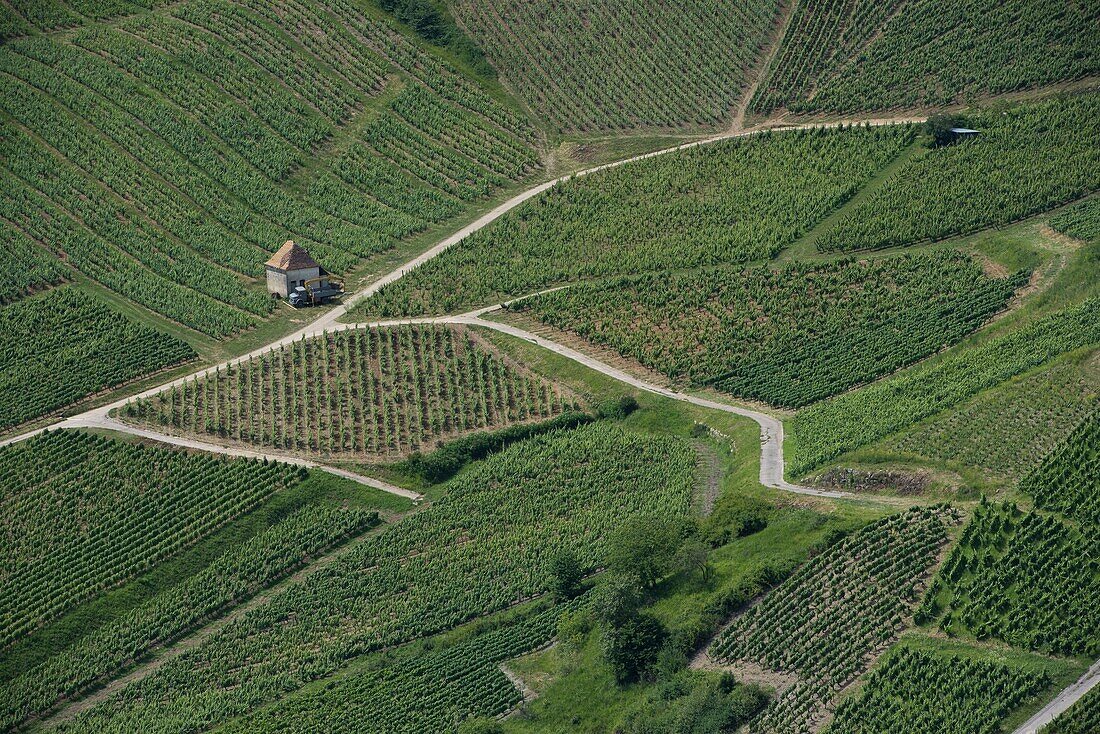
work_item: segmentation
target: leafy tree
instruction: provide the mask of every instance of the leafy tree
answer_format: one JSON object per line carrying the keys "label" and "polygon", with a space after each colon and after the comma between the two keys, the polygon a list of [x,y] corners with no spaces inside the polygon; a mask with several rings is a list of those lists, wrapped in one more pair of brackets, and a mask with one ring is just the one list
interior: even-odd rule
{"label": "leafy tree", "polygon": [[609,540],[607,559],[608,568],[623,574],[637,577],[645,587],[651,588],[672,570],[673,560],[682,543],[683,523],[651,517],[642,517],[618,529]]}
{"label": "leafy tree", "polygon": [[698,572],[704,581],[709,581],[713,574],[713,568],[709,562],[709,549],[706,543],[697,538],[691,538],[683,543],[677,552],[673,564],[678,571],[687,575]]}
{"label": "leafy tree", "polygon": [[649,674],[657,659],[668,633],[658,619],[649,613],[638,613],[619,627],[610,627],[604,631],[604,652],[618,683],[626,683],[640,679]]}
{"label": "leafy tree", "polygon": [[636,399],[631,395],[624,395],[617,399],[604,401],[600,404],[597,412],[601,417],[619,420],[625,419],[639,407]]}
{"label": "leafy tree", "polygon": [[575,597],[578,593],[584,576],[584,572],[579,559],[576,554],[568,550],[557,553],[551,560],[549,566],[550,579],[549,590],[554,597],[560,600],[565,600]]}
{"label": "leafy tree", "polygon": [[951,132],[951,128],[963,126],[964,121],[960,116],[943,113],[931,115],[925,124],[925,129],[930,138],[934,147],[940,147],[954,142],[956,138],[955,134]]}
{"label": "leafy tree", "polygon": [[642,594],[636,577],[612,572],[604,574],[593,593],[592,609],[600,621],[611,626],[620,626],[636,615],[642,600]]}

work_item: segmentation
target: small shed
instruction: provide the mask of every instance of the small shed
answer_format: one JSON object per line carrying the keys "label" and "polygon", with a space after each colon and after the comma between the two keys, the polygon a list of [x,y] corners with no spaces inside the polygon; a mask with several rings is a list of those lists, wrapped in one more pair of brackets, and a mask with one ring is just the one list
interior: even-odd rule
{"label": "small shed", "polygon": [[289,239],[265,264],[268,292],[285,299],[297,286],[304,286],[307,281],[319,281],[315,285],[321,288],[328,288],[327,273],[310,255],[306,250]]}
{"label": "small shed", "polygon": [[959,140],[971,138],[978,136],[980,133],[978,130],[961,127],[953,127],[949,129],[954,139]]}

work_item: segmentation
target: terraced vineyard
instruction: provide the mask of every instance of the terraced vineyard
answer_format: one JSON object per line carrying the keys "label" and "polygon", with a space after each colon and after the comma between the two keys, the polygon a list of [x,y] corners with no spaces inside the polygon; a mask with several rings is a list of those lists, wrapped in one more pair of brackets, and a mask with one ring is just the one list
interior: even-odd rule
{"label": "terraced vineyard", "polygon": [[676,128],[728,124],[738,99],[747,85],[746,76],[765,47],[778,10],[777,2],[748,3],[737,0],[712,0],[683,4],[655,0],[626,4],[579,0],[542,4],[513,0],[449,0],[455,14],[477,40],[501,74],[540,119],[556,131],[589,131],[640,128]]}
{"label": "terraced vineyard", "polygon": [[900,453],[934,458],[957,464],[980,468],[993,475],[1016,480],[1028,474],[1089,414],[1097,410],[1100,391],[1100,354],[1095,353],[1078,359],[1056,363],[1034,374],[1012,381],[997,389],[986,392],[946,413],[888,440],[887,447]]}
{"label": "terraced vineyard", "polygon": [[[322,3],[195,0],[101,24],[91,23],[66,35],[35,36],[6,42],[0,50],[0,147],[4,151],[0,191],[0,222],[18,244],[19,259],[41,260],[40,246],[110,288],[172,320],[218,338],[252,327],[269,314],[273,303],[255,283],[270,250],[290,237],[301,243],[329,270],[341,273],[435,223],[450,219],[500,188],[525,177],[539,165],[530,125],[382,20],[343,0]],[[90,15],[123,15],[135,8],[121,3],[85,3]],[[16,292],[57,277],[49,271],[8,287]],[[46,14],[32,22],[43,27],[66,26],[74,21]]]}
{"label": "terraced vineyard", "polygon": [[115,441],[85,433],[67,431],[43,435],[0,450],[0,472],[5,478],[5,489],[1,503],[7,563],[0,580],[0,647],[53,619],[77,603],[132,578],[199,540],[298,478],[298,470],[284,465],[225,459]]}
{"label": "terraced vineyard", "polygon": [[1100,639],[1095,635],[1100,626],[1100,559],[1094,558],[1095,540],[1053,516],[1021,512],[1012,504],[991,505],[983,502],[935,579],[917,616],[922,622],[934,621],[951,634],[971,633],[979,639],[996,638],[1022,648],[1062,654],[1096,656],[1100,651]]}
{"label": "terraced vineyard", "polygon": [[417,325],[378,329],[347,330],[290,345],[218,371],[215,377],[187,382],[160,395],[128,404],[121,415],[173,433],[201,434],[290,451],[348,458],[393,459],[465,433],[550,418],[579,405],[577,397],[513,363],[470,332],[458,327]]}
{"label": "terraced vineyard", "polygon": [[283,577],[309,559],[351,535],[357,534],[379,522],[377,513],[352,507],[307,507],[294,512],[269,529],[230,550],[179,585],[159,595],[115,621],[100,628],[67,649],[5,683],[0,693],[0,724],[6,731],[33,715],[41,715],[62,698],[83,691],[116,674],[157,647],[172,642],[224,610],[244,600]]}
{"label": "terraced vineyard", "polygon": [[6,335],[8,346],[0,355],[0,430],[10,428],[64,407],[103,389],[117,386],[153,372],[194,359],[197,355],[190,345],[174,337],[134,321],[85,292],[66,287],[0,308],[0,331]]}
{"label": "terraced vineyard", "polygon": [[947,507],[913,509],[881,520],[840,541],[816,557],[740,616],[714,641],[709,654],[720,662],[748,661],[769,670],[797,675],[798,681],[778,695],[771,707],[751,726],[753,732],[809,731],[821,719],[834,696],[866,670],[876,649],[896,636],[915,601],[923,575],[930,569],[947,537],[947,529],[957,522],[957,512]]}
{"label": "terraced vineyard", "polygon": [[1041,465],[1020,483],[1019,488],[1034,499],[1039,508],[1059,513],[1093,529],[1100,529],[1100,470],[1100,410],[1094,410],[1091,414],[1082,419],[1066,439],[1043,459]]}
{"label": "terraced vineyard", "polygon": [[750,110],[763,115],[781,108],[804,113],[939,107],[975,101],[986,95],[1002,94],[1085,77],[1100,70],[1097,27],[1100,10],[1088,3],[1065,4],[1052,0],[971,0],[961,3],[944,0],[849,0],[807,0],[797,3],[782,44],[752,100]]}
{"label": "terraced vineyard", "polygon": [[915,130],[907,125],[754,135],[643,160],[561,183],[367,298],[358,312],[388,316],[451,312],[464,306],[484,305],[576,280],[754,261],[772,257],[849,198],[881,167],[896,157],[911,142]]}
{"label": "terraced vineyard", "polygon": [[369,732],[377,733],[447,731],[457,718],[498,716],[507,712],[522,700],[522,695],[500,669],[499,664],[548,643],[554,637],[559,619],[581,605],[577,602],[558,605],[498,628],[482,632],[465,641],[372,670],[343,676],[321,690],[290,697],[275,706],[225,727],[226,733],[266,731],[311,732],[322,730],[335,734]]}
{"label": "terraced vineyard", "polygon": [[981,131],[977,139],[938,148],[911,158],[867,197],[850,208],[831,229],[817,239],[817,248],[823,252],[886,248],[937,240],[1011,222],[1045,211],[1100,189],[1100,151],[1093,143],[1100,134],[1100,95],[1088,94],[1051,100],[973,116],[966,124]]}
{"label": "terraced vineyard", "polygon": [[709,384],[738,396],[787,407],[802,406],[889,373],[961,338],[1003,307],[1013,291],[1027,281],[1026,271],[1004,279],[987,278],[974,260],[960,252],[944,251],[926,255],[865,261],[842,260],[826,264],[793,263],[777,270],[763,267],[737,272],[706,270],[685,274],[656,274],[573,286],[518,302],[511,309],[610,348],[668,376],[695,384]]}
{"label": "terraced vineyard", "polygon": [[907,732],[913,734],[998,734],[1004,730],[998,722],[1023,703],[1049,687],[1052,681],[1047,673],[1014,668],[1004,664],[928,652],[903,646],[886,655],[882,663],[873,671],[859,696],[848,700],[841,706],[826,732],[832,734],[882,734],[886,732]]}
{"label": "terraced vineyard", "polygon": [[199,647],[164,664],[157,672],[76,718],[64,731],[100,731],[110,720],[144,732],[170,721],[176,727],[212,726],[287,694],[308,682],[332,674],[355,656],[436,633],[546,591],[549,559],[563,549],[575,553],[586,570],[602,561],[607,533],[641,515],[684,516],[690,511],[695,480],[696,453],[686,442],[669,438],[640,436],[603,422],[583,427],[544,435],[509,447],[452,481],[445,497],[360,544],[334,562],[223,629]]}
{"label": "terraced vineyard", "polygon": [[1082,303],[1036,321],[1013,332],[973,347],[952,352],[940,359],[916,367],[858,391],[832,398],[802,410],[789,425],[793,456],[787,464],[793,474],[806,472],[844,453],[869,444],[964,401],[984,390],[1049,361],[1060,355],[1100,341],[1100,299],[1089,299]]}

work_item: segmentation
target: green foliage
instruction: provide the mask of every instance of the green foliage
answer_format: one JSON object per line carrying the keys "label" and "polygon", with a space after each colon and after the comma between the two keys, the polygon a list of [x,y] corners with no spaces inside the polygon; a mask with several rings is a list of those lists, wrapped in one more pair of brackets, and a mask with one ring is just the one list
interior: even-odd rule
{"label": "green foliage", "polygon": [[1050,724],[1041,730],[1042,734],[1089,734],[1100,730],[1100,687],[1094,687],[1065,712],[1061,714]]}
{"label": "green foliage", "polygon": [[624,684],[648,677],[656,663],[667,636],[667,631],[656,617],[646,612],[642,612],[632,616],[619,625],[606,627],[603,631],[603,651],[617,682]]}
{"label": "green foliage", "polygon": [[965,336],[1002,308],[1015,290],[1027,281],[1027,271],[1002,279],[987,278],[973,258],[953,250],[863,261],[847,259],[822,264],[792,263],[777,270],[767,265],[735,273],[724,270],[706,270],[683,274],[660,273],[623,278],[609,283],[585,283],[522,300],[510,308],[609,348],[673,378],[713,386],[738,396],[787,407],[800,407],[889,373]]}
{"label": "green foliage", "polygon": [[830,112],[938,107],[970,102],[985,95],[1009,93],[1094,74],[1100,66],[1095,29],[1100,13],[1091,3],[1064,4],[1055,0],[861,0],[842,3],[825,0],[809,0],[797,4],[782,44],[752,100],[751,110],[764,114],[784,107],[796,112]]}
{"label": "green foliage", "polygon": [[936,620],[948,634],[970,633],[979,639],[996,638],[1026,649],[1070,655],[1095,656],[1100,650],[1096,630],[1100,628],[1100,561],[1093,557],[1094,531],[1084,533],[1054,517],[1035,513],[1021,513],[1014,504],[992,505],[982,502],[950,555],[941,568],[917,616],[920,622]]}
{"label": "green foliage", "polygon": [[597,619],[606,625],[614,627],[623,625],[637,614],[643,599],[643,593],[637,577],[610,571],[601,575],[592,595],[592,610]]}
{"label": "green foliage", "polygon": [[127,581],[191,545],[299,478],[299,470],[282,464],[253,461],[236,461],[115,441],[80,432],[65,431],[46,434],[0,449],[0,473],[5,477],[3,527],[5,554],[11,570],[0,579],[0,645],[5,645],[93,595]]}
{"label": "green foliage", "polygon": [[[0,219],[24,255],[45,247],[80,272],[165,317],[212,336],[223,337],[251,327],[270,313],[273,305],[256,280],[270,251],[289,237],[303,244],[329,271],[340,272],[466,210],[467,206],[524,177],[538,166],[532,127],[399,31],[392,22],[367,15],[347,0],[276,5],[258,0],[201,0],[103,23],[89,23],[72,33],[14,39],[0,47],[0,150]],[[2,298],[33,284],[14,282]]]}
{"label": "green foliage", "polygon": [[846,452],[871,443],[933,414],[957,404],[981,391],[1046,362],[1061,354],[1100,341],[1100,299],[1090,299],[1085,302],[1036,321],[1009,334],[948,355],[942,359],[910,370],[857,391],[835,397],[801,411],[789,426],[795,450],[787,466],[794,475],[806,472]]}
{"label": "green foliage", "polygon": [[754,731],[783,733],[808,729],[834,694],[860,676],[875,649],[895,636],[915,599],[922,576],[935,563],[940,547],[947,541],[947,528],[957,520],[956,512],[944,507],[915,508],[874,523],[824,550],[734,621],[713,643],[709,653],[719,661],[749,660],[771,670],[796,674],[800,680],[784,691],[754,727]]}
{"label": "green foliage", "polygon": [[1020,483],[1019,488],[1034,499],[1038,507],[1060,513],[1094,530],[1100,530],[1100,408],[1083,418],[1069,436],[1044,458],[1041,464]]}
{"label": "green foliage", "polygon": [[[589,571],[603,561],[607,535],[617,526],[644,515],[685,516],[691,510],[696,458],[691,446],[673,439],[639,436],[607,423],[542,435],[510,447],[452,480],[443,498],[364,540],[326,566],[235,620],[195,648],[165,663],[153,674],[89,710],[65,727],[66,731],[101,731],[107,721],[122,721],[143,732],[171,721],[173,727],[210,727],[246,713],[338,670],[356,657],[450,629],[466,621],[498,611],[546,590],[545,566],[551,554],[570,548]],[[424,700],[422,689],[401,687],[414,703]],[[360,705],[390,700],[349,697]],[[343,717],[341,721],[356,724],[356,717]],[[445,695],[445,685],[432,688]]]}
{"label": "green foliage", "polygon": [[188,343],[132,320],[83,291],[65,287],[0,308],[0,333],[4,334],[7,344],[0,356],[0,429],[6,429],[54,411],[104,389],[117,386],[145,375],[195,358],[196,354]]}
{"label": "green foliage", "polygon": [[539,647],[552,639],[558,617],[579,607],[579,600],[567,605],[557,606],[508,621],[499,626],[475,630],[472,635],[454,642],[429,640],[420,651],[374,666],[357,669],[320,687],[282,698],[278,703],[233,722],[223,730],[228,734],[280,731],[305,734],[324,730],[332,734],[450,732],[462,734],[492,734],[502,731],[500,722],[494,719],[522,702],[522,695],[500,669],[499,664]]}
{"label": "green foliage", "polygon": [[615,400],[607,400],[599,405],[597,411],[600,416],[616,420],[621,420],[626,418],[638,408],[638,404],[636,398],[631,395],[625,395]]}
{"label": "green foliage", "polygon": [[728,121],[746,82],[746,73],[765,44],[777,12],[777,2],[745,3],[738,0],[704,0],[676,5],[650,0],[626,4],[583,0],[569,0],[548,6],[521,0],[452,0],[454,12],[516,92],[553,131],[589,131],[717,125]]}
{"label": "green foliage", "polygon": [[1051,217],[1050,226],[1057,231],[1079,240],[1090,241],[1100,239],[1100,197],[1095,197],[1068,208]]}
{"label": "green foliage", "polygon": [[980,468],[993,475],[1019,480],[1037,466],[1067,435],[1071,430],[1100,405],[1100,355],[1090,355],[1082,358],[1059,361],[1034,374],[1026,375],[983,393],[957,407],[888,440],[888,446],[903,453],[935,458]]}
{"label": "green foliage", "polygon": [[636,578],[644,587],[651,588],[659,581],[673,571],[676,554],[684,539],[685,531],[684,523],[678,519],[652,516],[644,516],[624,524],[615,531],[609,540],[605,563],[608,569],[624,576]]}
{"label": "green foliage", "polygon": [[567,550],[555,554],[549,562],[550,592],[556,599],[565,600],[575,597],[579,593],[584,576],[584,570],[579,559],[575,553]]}
{"label": "green foliage", "polygon": [[895,247],[942,239],[1020,220],[1074,200],[1100,188],[1100,149],[1094,143],[1100,133],[1100,94],[1087,94],[1028,104],[1009,110],[993,110],[974,117],[973,124],[980,134],[965,144],[942,147],[911,158],[869,196],[846,211],[839,221],[816,241],[818,249],[824,252]]}
{"label": "green foliage", "polygon": [[[466,330],[448,326],[414,325],[387,328],[345,330],[298,342],[218,371],[215,376],[190,381],[157,395],[128,405],[123,414],[171,433],[203,433],[251,444],[295,451],[364,459],[397,458],[437,441],[516,423],[560,417],[556,427],[576,425],[586,418],[567,411],[576,404],[574,396],[518,366]],[[447,478],[466,462],[542,430],[533,425],[503,435],[486,434],[435,454],[411,460],[409,467],[434,482]]]}
{"label": "green foliage", "polygon": [[1052,682],[1048,674],[1012,668],[1003,664],[934,654],[902,646],[889,653],[870,675],[859,696],[846,700],[839,709],[826,734],[1001,734],[1000,722],[1005,716],[1050,686]]}
{"label": "green foliage", "polygon": [[476,44],[459,27],[442,0],[373,0],[379,7],[394,14],[397,19],[413,28],[418,35],[429,42],[449,49],[480,74],[490,77],[495,73]]}
{"label": "green foliage", "polygon": [[727,493],[718,498],[712,511],[702,523],[702,536],[715,548],[727,543],[734,538],[747,536],[764,529],[768,523],[768,504],[757,498],[743,494]]}
{"label": "green foliage", "polygon": [[197,574],[129,612],[120,619],[93,632],[59,654],[13,679],[0,692],[0,726],[8,729],[32,715],[45,713],[59,698],[83,691],[121,672],[131,662],[142,658],[155,648],[172,642],[219,613],[287,575],[309,558],[349,536],[357,534],[379,523],[378,513],[354,508],[305,507],[241,545],[230,549]]}
{"label": "green foliage", "polygon": [[625,716],[615,728],[616,734],[723,734],[736,731],[762,710],[769,700],[766,693],[757,686],[738,684],[730,674],[711,674],[696,672],[685,672],[668,681],[660,683],[649,692],[643,702]]}
{"label": "green foliage", "polygon": [[429,484],[443,482],[453,477],[460,469],[473,461],[484,459],[493,452],[500,451],[512,444],[540,434],[564,428],[573,428],[592,421],[592,417],[584,413],[569,411],[548,420],[537,423],[516,425],[494,431],[481,431],[449,441],[439,448],[427,454],[415,452],[398,465],[403,469],[417,475]]}
{"label": "green foliage", "polygon": [[929,116],[925,123],[925,130],[931,140],[933,146],[940,147],[956,142],[956,136],[952,129],[958,127],[965,127],[965,120],[959,115],[940,113]]}
{"label": "green foliage", "polygon": [[753,135],[658,156],[568,180],[535,197],[362,302],[359,312],[390,316],[445,312],[468,306],[499,302],[570,281],[753,261],[774,256],[844,202],[911,141],[916,129],[909,126],[826,129]]}

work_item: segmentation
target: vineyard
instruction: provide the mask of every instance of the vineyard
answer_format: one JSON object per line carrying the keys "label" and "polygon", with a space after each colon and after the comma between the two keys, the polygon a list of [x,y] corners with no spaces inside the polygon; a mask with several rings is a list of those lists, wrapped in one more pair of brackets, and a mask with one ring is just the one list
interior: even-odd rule
{"label": "vineyard", "polygon": [[946,542],[948,528],[957,522],[956,512],[945,507],[915,508],[877,522],[841,540],[813,559],[734,621],[712,644],[709,654],[720,662],[750,661],[770,670],[798,675],[799,681],[778,695],[771,707],[752,726],[752,732],[810,731],[822,718],[835,695],[865,671],[877,650],[896,636],[916,599],[921,580],[935,562],[941,546]]}
{"label": "vineyard", "polygon": [[778,13],[777,2],[748,3],[737,0],[708,0],[684,4],[653,0],[626,4],[579,0],[542,4],[513,0],[449,0],[455,14],[481,46],[490,60],[532,110],[556,132],[722,125],[730,121],[735,106],[747,84],[745,77],[763,51]]}
{"label": "vineyard", "polygon": [[1094,687],[1069,709],[1058,717],[1049,725],[1041,730],[1042,734],[1088,734],[1100,730],[1100,687]]}
{"label": "vineyard", "polygon": [[225,734],[244,732],[328,732],[332,734],[375,732],[382,734],[415,734],[450,731],[456,721],[469,717],[502,715],[523,700],[521,694],[501,671],[498,664],[542,646],[554,637],[560,616],[579,607],[578,601],[552,607],[529,617],[477,635],[468,640],[372,670],[341,677],[318,692],[298,695],[224,728]]}
{"label": "vineyard", "polygon": [[465,433],[550,418],[577,406],[577,397],[509,361],[486,343],[460,327],[414,325],[388,328],[346,330],[293,344],[218,371],[214,377],[188,381],[153,398],[137,401],[121,409],[124,417],[176,433],[205,434],[283,450],[346,458],[393,459]]}
{"label": "vineyard", "polygon": [[0,249],[0,269],[7,274],[0,286],[0,306],[35,292],[63,282],[70,276],[70,271],[45,249],[4,220],[0,220],[0,238],[4,243],[4,248]]}
{"label": "vineyard", "polygon": [[189,546],[251,508],[276,491],[297,480],[298,470],[283,465],[224,459],[126,443],[79,432],[66,431],[44,435],[0,449],[0,475],[5,476],[5,491],[0,505],[7,563],[0,577],[0,647],[41,626],[78,603],[134,577]]}
{"label": "vineyard", "polygon": [[1100,196],[1080,203],[1066,209],[1051,217],[1050,226],[1059,232],[1082,241],[1092,241],[1100,238]]}
{"label": "vineyard", "polygon": [[935,149],[913,157],[864,200],[856,204],[816,241],[820,251],[845,251],[903,246],[970,233],[987,227],[1004,225],[1045,211],[1100,189],[1100,151],[1094,143],[1100,133],[1100,95],[1092,94],[1052,100],[974,116],[966,124],[981,131],[976,139]]}
{"label": "vineyard", "polygon": [[915,131],[909,126],[869,127],[754,135],[642,160],[558,184],[366,299],[360,311],[386,316],[449,312],[463,306],[492,303],[576,280],[769,259],[850,198],[881,167],[896,157],[911,141]]}
{"label": "vineyard", "polygon": [[826,734],[1000,734],[1003,730],[999,722],[1022,704],[1048,688],[1052,682],[1049,674],[1014,668],[1004,664],[928,652],[903,645],[887,654],[870,675],[859,697],[847,700],[838,710]]}
{"label": "vineyard", "polygon": [[1098,406],[1097,396],[1100,392],[1100,354],[1094,353],[1082,359],[1057,362],[1037,373],[1013,380],[998,388],[981,394],[972,400],[888,440],[887,447],[903,454],[916,455],[979,468],[993,475],[1016,480],[1026,475],[1079,423]]}
{"label": "vineyard", "polygon": [[156,371],[194,359],[197,355],[187,343],[132,320],[83,291],[67,287],[0,307],[0,332],[5,335],[7,346],[0,355],[0,430],[7,429],[69,405],[87,396]]}
{"label": "vineyard", "polygon": [[1034,322],[1011,333],[975,346],[949,353],[941,359],[915,367],[898,375],[856,391],[829,399],[802,410],[789,425],[793,455],[788,462],[789,471],[796,475],[810,470],[846,452],[867,445],[964,401],[982,391],[1047,362],[1062,354],[1100,341],[1100,300],[1094,298]]}
{"label": "vineyard", "polygon": [[[3,257],[35,265],[20,281],[6,285],[5,299],[59,276],[41,261],[43,249],[95,280],[167,318],[217,338],[255,326],[273,306],[256,280],[271,249],[290,237],[302,244],[329,270],[341,273],[436,223],[449,220],[502,187],[524,178],[538,166],[532,127],[398,31],[389,21],[366,15],[348,0],[313,3],[289,0],[276,7],[259,0],[194,0],[104,23],[88,23],[65,35],[19,37],[0,46],[0,148],[4,151],[0,190],[0,224],[17,245]],[[81,3],[117,16],[130,6],[119,3]]]}
{"label": "vineyard", "polygon": [[355,508],[308,507],[298,510],[277,524],[215,559],[211,565],[108,625],[102,627],[55,656],[6,683],[0,693],[0,727],[7,730],[31,716],[44,713],[61,698],[78,693],[123,670],[131,661],[138,660],[155,648],[174,641],[218,613],[246,599],[291,572],[310,557],[378,523],[377,513]]}
{"label": "vineyard", "polygon": [[937,107],[977,101],[983,96],[1021,91],[1096,74],[1100,67],[1096,30],[1100,11],[1091,3],[1062,3],[1055,0],[970,0],[961,3],[944,0],[849,0],[808,0],[797,4],[782,44],[752,100],[750,110],[763,115],[781,108],[807,113]]}
{"label": "vineyard", "polygon": [[734,395],[786,407],[800,407],[887,374],[962,338],[1003,307],[1014,291],[1028,280],[1026,271],[1004,279],[987,278],[974,260],[955,250],[867,261],[843,260],[822,264],[793,263],[776,270],[764,266],[740,272],[707,270],[684,274],[654,274],[603,283],[585,283],[520,301],[510,308],[614,350],[672,378],[696,384],[710,384]]}
{"label": "vineyard", "polygon": [[1062,514],[1093,530],[1100,529],[1100,469],[1100,408],[1083,419],[1066,439],[1043,459],[1042,464],[1019,484],[1020,490],[1032,497],[1039,508]]}
{"label": "vineyard", "polygon": [[979,639],[996,638],[1022,648],[1066,655],[1096,656],[1100,651],[1100,640],[1095,633],[1100,627],[1100,559],[1095,557],[1094,533],[1085,534],[1053,516],[1021,512],[1011,503],[995,505],[983,501],[933,582],[916,618],[921,622],[937,621],[942,629],[952,635],[968,632]]}
{"label": "vineyard", "polygon": [[112,726],[147,732],[171,723],[172,728],[208,727],[243,714],[337,670],[359,655],[440,632],[546,591],[549,559],[562,549],[575,552],[586,570],[602,561],[607,532],[642,515],[683,516],[691,510],[697,456],[688,443],[675,439],[635,435],[604,421],[574,430],[544,434],[495,454],[451,482],[443,499],[366,539],[325,568],[238,619],[195,649],[167,662],[153,674],[77,717],[64,731],[106,731]]}

